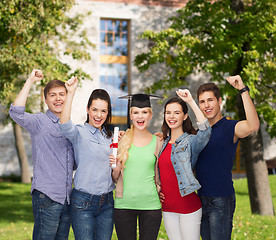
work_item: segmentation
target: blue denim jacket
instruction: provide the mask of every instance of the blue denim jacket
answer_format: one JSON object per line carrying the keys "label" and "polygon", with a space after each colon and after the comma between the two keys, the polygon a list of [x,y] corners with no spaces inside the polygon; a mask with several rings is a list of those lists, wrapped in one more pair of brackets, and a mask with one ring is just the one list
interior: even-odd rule
{"label": "blue denim jacket", "polygon": [[[174,170],[177,178],[179,189],[181,196],[187,195],[197,190],[201,187],[199,183],[195,177],[192,170],[197,160],[199,153],[201,152],[208,142],[211,134],[211,128],[209,123],[207,119],[204,123],[197,123],[199,130],[196,135],[191,134],[191,135],[187,134],[186,132],[179,137],[172,146],[171,159]],[[159,157],[167,145],[170,139],[170,135],[164,142],[161,150],[159,155]]]}

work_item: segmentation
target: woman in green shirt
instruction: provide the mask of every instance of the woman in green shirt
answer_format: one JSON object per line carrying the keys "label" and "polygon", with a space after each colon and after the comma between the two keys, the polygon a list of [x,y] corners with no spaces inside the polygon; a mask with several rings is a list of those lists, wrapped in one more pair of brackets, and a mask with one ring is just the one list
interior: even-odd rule
{"label": "woman in green shirt", "polygon": [[130,112],[129,116],[132,122],[131,128],[127,130],[125,134],[119,143],[117,161],[112,154],[110,157],[110,163],[113,164],[116,162],[116,168],[113,169],[112,176],[114,181],[117,182],[115,204],[114,217],[116,233],[119,240],[137,240],[137,217],[139,225],[139,240],[153,240],[157,239],[162,217],[161,206],[158,195],[158,176],[155,167],[155,163],[162,143],[160,139],[148,131],[148,124],[152,117],[152,111],[149,96],[145,94],[136,94],[131,96]]}

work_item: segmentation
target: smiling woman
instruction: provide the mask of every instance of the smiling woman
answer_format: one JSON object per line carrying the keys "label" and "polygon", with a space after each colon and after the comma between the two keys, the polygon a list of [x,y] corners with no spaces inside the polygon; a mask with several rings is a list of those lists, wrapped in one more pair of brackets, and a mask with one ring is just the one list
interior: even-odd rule
{"label": "smiling woman", "polygon": [[127,131],[119,143],[118,150],[118,159],[115,159],[113,155],[110,156],[110,164],[117,163],[112,173],[113,180],[117,182],[115,204],[114,216],[116,232],[119,240],[132,240],[137,239],[137,216],[139,220],[139,240],[154,240],[157,238],[162,218],[161,207],[158,195],[158,174],[155,170],[156,157],[161,146],[161,142],[159,138],[151,134],[148,130],[148,126],[152,116],[152,112],[149,95],[143,94],[134,94],[136,95],[126,96],[129,100],[130,111],[128,120],[132,122],[132,126]]}
{"label": "smiling woman", "polygon": [[109,165],[109,156],[111,153],[110,145],[112,142],[112,134],[108,129],[111,118],[111,107],[110,98],[107,92],[102,89],[97,89],[92,92],[88,101],[87,108],[87,119],[84,125],[74,125],[70,119],[72,102],[78,83],[77,77],[74,77],[67,81],[65,85],[68,92],[66,101],[65,101],[63,110],[61,114],[59,127],[61,131],[73,145],[75,155],[76,171],[74,179],[74,188],[71,195],[71,200],[70,209],[72,226],[74,233],[76,239],[90,239],[96,236],[96,239],[111,239],[113,228],[113,212],[114,208],[113,191],[115,187],[111,177],[111,168]]}

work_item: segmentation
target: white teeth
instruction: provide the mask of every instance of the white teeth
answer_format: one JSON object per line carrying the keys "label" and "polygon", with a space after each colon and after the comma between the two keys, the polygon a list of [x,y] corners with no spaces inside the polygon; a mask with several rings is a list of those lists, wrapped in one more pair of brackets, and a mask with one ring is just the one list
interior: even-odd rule
{"label": "white teeth", "polygon": [[169,123],[176,123],[176,121],[169,121]]}

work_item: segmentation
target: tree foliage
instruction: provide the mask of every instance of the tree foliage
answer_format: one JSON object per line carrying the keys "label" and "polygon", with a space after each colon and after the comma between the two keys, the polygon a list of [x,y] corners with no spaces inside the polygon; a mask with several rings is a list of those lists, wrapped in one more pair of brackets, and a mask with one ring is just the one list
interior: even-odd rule
{"label": "tree foliage", "polygon": [[73,0],[62,1],[60,0],[27,0],[23,1],[17,0],[4,0],[0,2],[0,95],[1,103],[9,105],[13,98],[13,92],[17,93],[24,83],[33,68],[44,70],[44,78],[42,86],[47,82],[55,78],[63,80],[68,79],[70,74],[76,74],[83,77],[90,77],[79,69],[73,69],[68,65],[60,61],[62,55],[69,55],[74,59],[91,59],[86,49],[93,46],[86,36],[84,31],[78,30],[83,19],[84,15],[76,15],[72,17],[66,13],[74,4]]}
{"label": "tree foliage", "polygon": [[141,37],[148,40],[152,43],[148,51],[139,55],[135,59],[135,65],[142,71],[147,71],[152,64],[165,63],[164,73],[159,76],[164,76],[151,86],[148,91],[153,92],[160,88],[167,91],[175,87],[183,86],[185,78],[188,75],[202,71],[211,75],[211,81],[218,82],[223,92],[227,97],[227,109],[233,111],[235,107],[235,99],[236,92],[229,84],[225,84],[225,76],[240,74],[250,89],[250,94],[255,100],[258,113],[268,125],[267,129],[272,137],[276,137],[276,112],[275,108],[276,100],[276,86],[275,82],[276,76],[275,49],[276,17],[276,2],[272,0],[250,0],[246,1],[224,0],[213,1],[209,0],[194,0],[188,2],[185,7],[177,11],[176,15],[169,19],[170,23],[170,27],[158,33],[151,31],[145,31]]}

